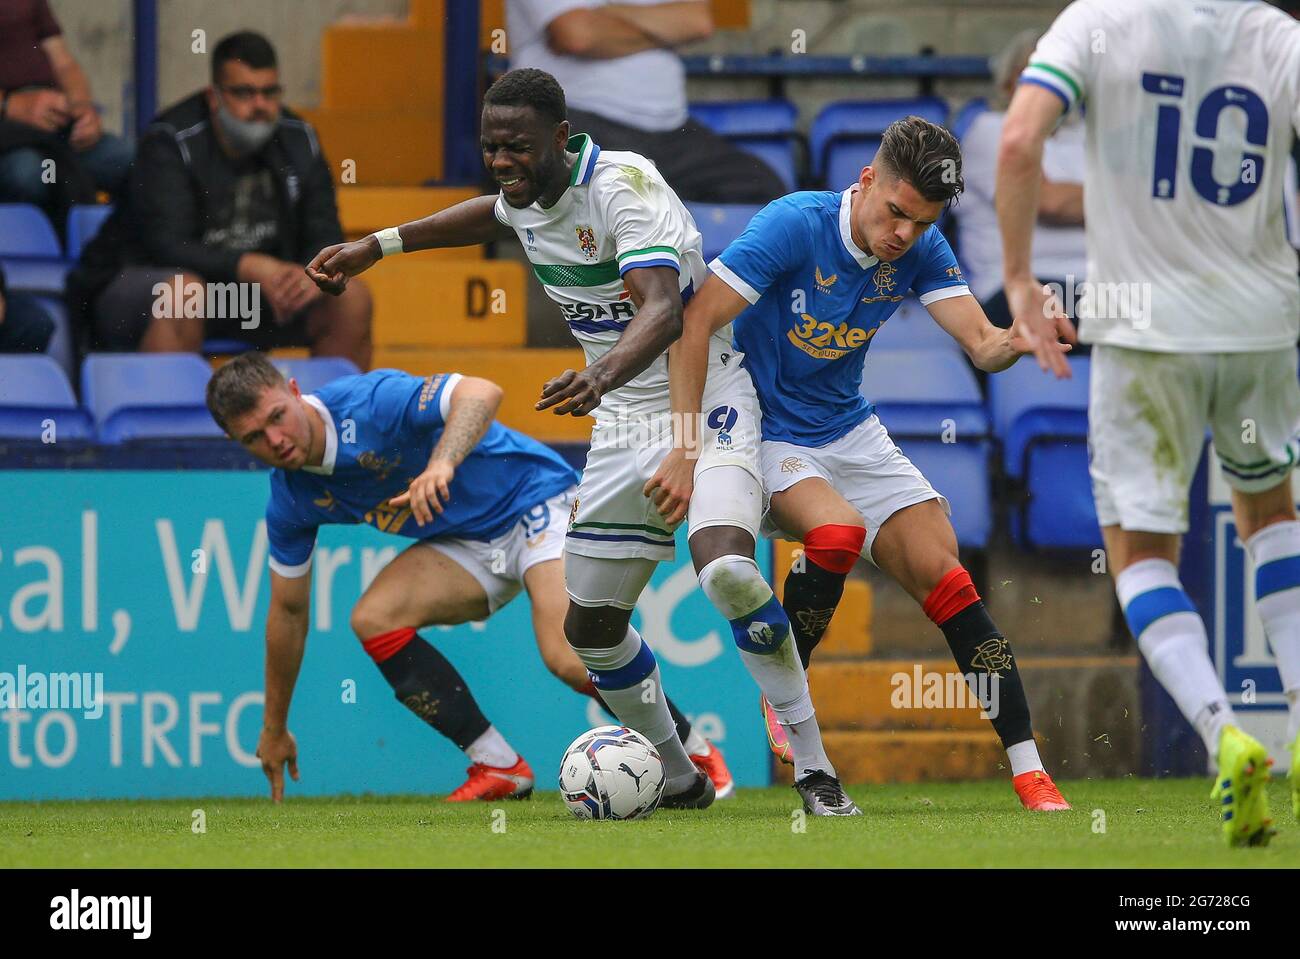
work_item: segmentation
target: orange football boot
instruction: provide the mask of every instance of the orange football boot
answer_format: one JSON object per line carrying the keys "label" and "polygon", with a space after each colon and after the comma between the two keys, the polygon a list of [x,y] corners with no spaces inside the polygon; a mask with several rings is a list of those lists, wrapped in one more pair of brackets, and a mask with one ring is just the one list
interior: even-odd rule
{"label": "orange football boot", "polygon": [[1035,770],[1013,777],[1013,786],[1024,808],[1035,811],[1060,811],[1072,809],[1063,797],[1048,774],[1041,770]]}
{"label": "orange football boot", "polygon": [[761,696],[761,707],[768,743],[771,750],[781,762],[793,765],[793,761],[790,744],[785,730],[778,720],[774,711],[765,696]]}
{"label": "orange football boot", "polygon": [[720,749],[714,744],[709,741],[709,753],[690,754],[689,758],[696,767],[707,775],[714,785],[716,793],[716,799],[720,800],[728,798],[735,792],[734,782]]}
{"label": "orange football boot", "polygon": [[467,769],[468,779],[447,797],[447,802],[493,801],[504,799],[525,799],[532,794],[534,783],[533,771],[521,756],[514,765],[507,768],[493,767],[478,763],[473,764]]}

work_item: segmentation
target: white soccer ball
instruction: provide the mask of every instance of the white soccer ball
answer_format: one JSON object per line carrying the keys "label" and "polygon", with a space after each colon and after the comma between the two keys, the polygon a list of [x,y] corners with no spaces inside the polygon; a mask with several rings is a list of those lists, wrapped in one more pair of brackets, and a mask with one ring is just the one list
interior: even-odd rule
{"label": "white soccer ball", "polygon": [[665,777],[662,759],[652,744],[640,734],[625,726],[607,725],[592,729],[576,739],[566,750],[559,772],[559,787],[565,803],[576,816],[583,819],[629,820],[649,816],[657,807],[663,791]]}

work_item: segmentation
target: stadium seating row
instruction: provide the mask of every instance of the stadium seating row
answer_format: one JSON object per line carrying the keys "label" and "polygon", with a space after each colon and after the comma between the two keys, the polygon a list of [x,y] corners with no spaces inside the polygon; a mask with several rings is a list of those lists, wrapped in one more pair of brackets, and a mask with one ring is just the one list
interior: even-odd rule
{"label": "stadium seating row", "polygon": [[[1086,448],[1087,358],[1071,358],[1075,378],[1061,383],[1045,375],[1032,363],[1022,363],[992,379],[987,403],[969,366],[956,353],[927,350],[904,350],[874,355],[868,364],[869,398],[903,450],[949,499],[959,540],[965,547],[987,547],[993,531],[995,514],[990,481],[994,454],[1000,450],[1001,469],[1022,494],[1010,520],[1013,535],[1022,546],[1087,548],[1100,540],[1088,482]],[[212,369],[202,358],[189,354],[91,354],[82,366],[80,404],[61,368],[46,356],[0,356],[0,440],[49,442],[52,426],[55,439],[114,444],[222,437],[204,406],[204,391]],[[307,392],[356,369],[347,359],[319,358],[274,361]],[[504,414],[507,425],[527,427]]]}

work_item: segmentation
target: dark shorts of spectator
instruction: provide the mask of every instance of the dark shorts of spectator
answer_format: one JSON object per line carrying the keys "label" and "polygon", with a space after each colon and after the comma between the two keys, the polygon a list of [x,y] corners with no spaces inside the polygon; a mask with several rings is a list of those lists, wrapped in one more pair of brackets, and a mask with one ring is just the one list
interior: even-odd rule
{"label": "dark shorts of spectator", "polygon": [[[193,275],[180,268],[154,267],[126,267],[90,301],[96,347],[108,351],[134,351],[154,319],[155,287],[160,283],[172,288],[178,275]],[[205,319],[204,339],[239,340],[258,350],[310,346],[306,320],[310,307],[299,311],[282,324],[278,323],[269,302],[264,299],[259,304],[257,328],[242,329],[243,317]]]}
{"label": "dark shorts of spectator", "polygon": [[46,350],[54,331],[54,322],[33,296],[9,290],[6,296],[3,322],[0,322],[0,353],[40,353]]}
{"label": "dark shorts of spectator", "polygon": [[785,194],[788,190],[778,175],[759,158],[739,148],[693,118],[674,131],[647,131],[622,124],[592,113],[569,109],[568,118],[572,134],[587,133],[601,149],[635,152],[653,160],[667,182],[681,200],[688,202],[727,204],[764,204]]}

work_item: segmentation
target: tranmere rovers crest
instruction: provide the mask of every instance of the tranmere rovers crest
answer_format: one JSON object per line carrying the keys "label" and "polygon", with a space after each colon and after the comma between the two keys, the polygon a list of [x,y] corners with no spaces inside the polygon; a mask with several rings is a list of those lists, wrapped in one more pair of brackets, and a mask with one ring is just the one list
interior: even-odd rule
{"label": "tranmere rovers crest", "polygon": [[589,226],[576,226],[576,231],[580,248],[585,257],[590,260],[595,260],[598,254],[598,249],[593,228]]}

